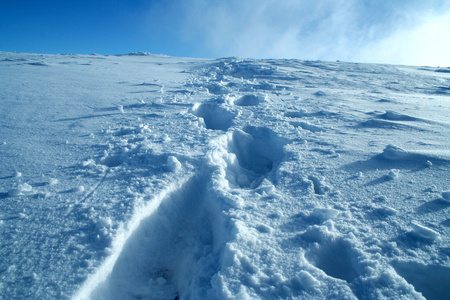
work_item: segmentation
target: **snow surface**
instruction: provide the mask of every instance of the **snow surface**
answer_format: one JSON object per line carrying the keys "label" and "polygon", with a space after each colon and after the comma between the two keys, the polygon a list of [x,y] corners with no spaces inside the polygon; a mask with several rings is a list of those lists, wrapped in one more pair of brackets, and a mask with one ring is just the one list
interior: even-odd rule
{"label": "snow surface", "polygon": [[291,60],[257,60],[230,58],[211,60],[166,57],[140,53],[118,56],[84,55],[43,55],[0,52],[0,236],[0,299],[10,299],[332,299],[450,299],[450,217],[450,71],[435,68]]}

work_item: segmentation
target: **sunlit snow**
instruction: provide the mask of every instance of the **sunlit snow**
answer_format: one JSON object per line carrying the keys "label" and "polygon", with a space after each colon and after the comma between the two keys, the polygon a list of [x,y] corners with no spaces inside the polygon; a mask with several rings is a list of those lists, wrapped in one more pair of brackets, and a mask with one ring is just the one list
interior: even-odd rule
{"label": "sunlit snow", "polygon": [[223,58],[215,60],[179,58],[138,53],[118,56],[84,55],[44,55],[0,52],[0,259],[0,299],[422,299],[450,299],[450,172],[450,69],[318,61]]}

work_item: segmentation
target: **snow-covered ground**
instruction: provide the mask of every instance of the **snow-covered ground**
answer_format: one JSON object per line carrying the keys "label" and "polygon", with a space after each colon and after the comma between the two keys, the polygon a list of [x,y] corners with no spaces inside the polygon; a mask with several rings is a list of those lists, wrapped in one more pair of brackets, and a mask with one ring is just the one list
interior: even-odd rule
{"label": "snow-covered ground", "polygon": [[323,299],[450,299],[450,69],[298,60],[257,60],[230,58],[214,60],[191,59],[142,54],[115,56],[87,55],[43,55],[0,52],[0,299],[10,299]]}

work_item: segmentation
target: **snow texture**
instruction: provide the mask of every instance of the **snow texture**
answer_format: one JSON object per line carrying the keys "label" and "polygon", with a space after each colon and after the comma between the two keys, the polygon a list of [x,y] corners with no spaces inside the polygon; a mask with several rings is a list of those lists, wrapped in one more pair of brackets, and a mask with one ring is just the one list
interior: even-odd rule
{"label": "snow texture", "polygon": [[140,53],[116,56],[88,55],[45,55],[0,52],[0,157],[0,298],[9,299],[423,299],[450,299],[450,217],[450,136],[449,73],[436,68],[293,60],[262,60],[227,58],[214,60],[178,58]]}

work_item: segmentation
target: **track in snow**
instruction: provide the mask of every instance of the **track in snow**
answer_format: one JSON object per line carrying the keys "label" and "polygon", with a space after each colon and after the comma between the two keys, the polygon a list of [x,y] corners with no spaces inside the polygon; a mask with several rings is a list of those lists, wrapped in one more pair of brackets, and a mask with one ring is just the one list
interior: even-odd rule
{"label": "track in snow", "polygon": [[[16,81],[8,78],[11,88],[2,90],[1,98],[6,101],[3,143],[0,149],[5,155],[5,170],[1,177],[1,228],[5,243],[1,251],[2,295],[19,298],[32,295],[66,298],[75,293],[75,298],[162,299],[292,298],[307,299],[321,298],[372,299],[384,298],[440,299],[449,293],[448,264],[448,169],[450,165],[448,150],[448,122],[442,117],[448,111],[447,74],[426,68],[286,60],[243,60],[232,58],[210,61],[197,61],[158,57],[43,56],[23,55],[26,59],[0,61]],[[16,92],[21,86],[20,78],[32,86],[47,86],[45,79],[53,78],[56,86],[67,93],[38,92],[30,87],[24,89],[26,96]],[[46,115],[36,114],[28,99],[35,103],[49,98],[55,104]],[[34,166],[15,154],[19,148],[26,159],[38,161],[42,150],[55,154],[53,159]],[[15,127],[11,117],[36,116],[30,127]],[[28,143],[14,139],[13,130],[22,131]],[[49,134],[38,140],[35,129]],[[27,79],[24,74],[32,74],[35,81]],[[81,86],[77,89],[69,87],[75,82]]]}

